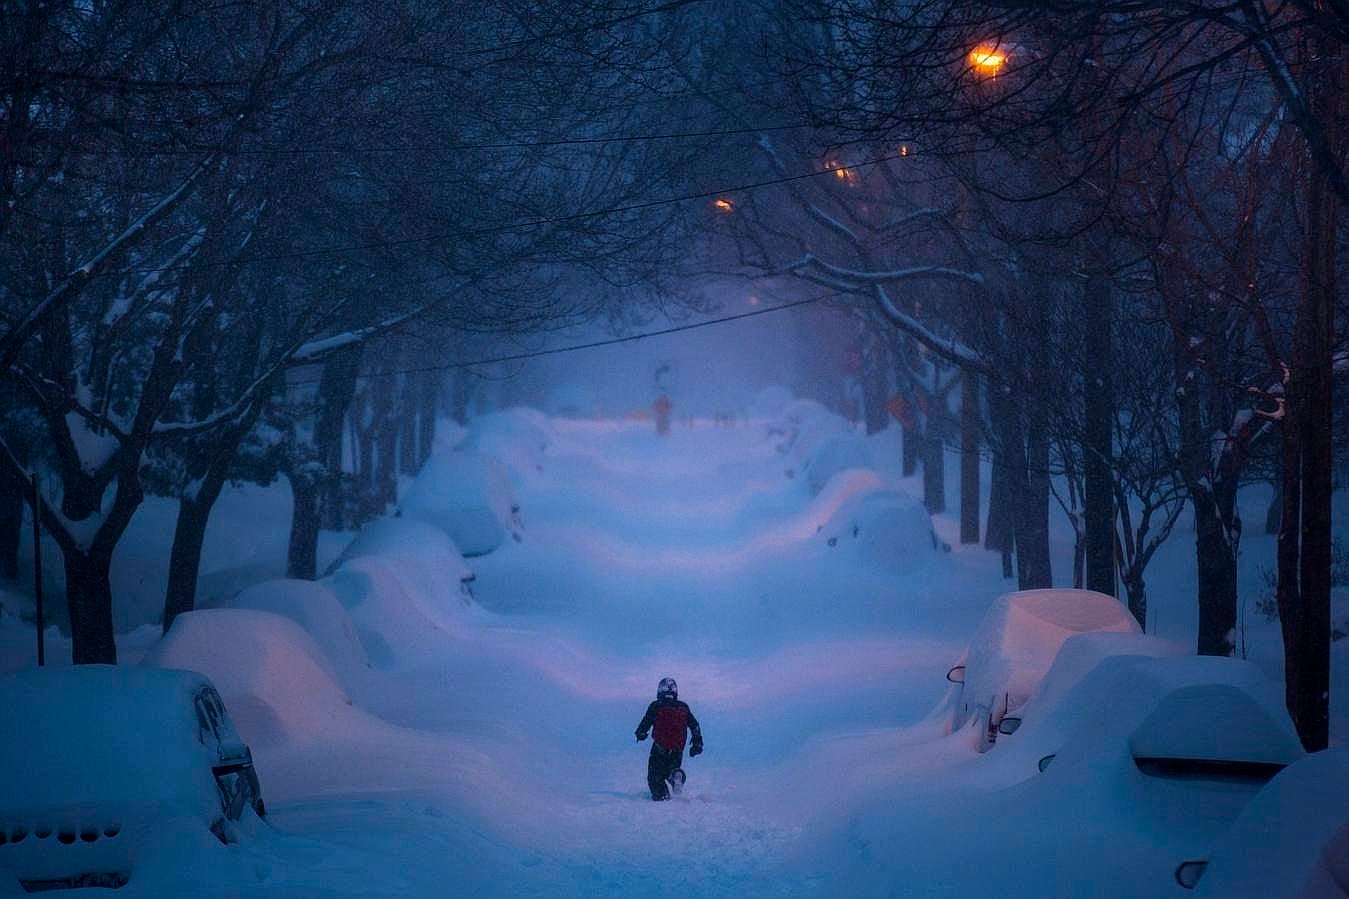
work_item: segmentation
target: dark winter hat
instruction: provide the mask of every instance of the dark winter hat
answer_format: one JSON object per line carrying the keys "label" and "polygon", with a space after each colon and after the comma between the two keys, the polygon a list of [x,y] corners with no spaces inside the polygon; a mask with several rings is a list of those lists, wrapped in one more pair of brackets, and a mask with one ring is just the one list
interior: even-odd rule
{"label": "dark winter hat", "polygon": [[670,698],[677,698],[677,684],[673,678],[665,677],[659,683],[657,693],[657,699]]}

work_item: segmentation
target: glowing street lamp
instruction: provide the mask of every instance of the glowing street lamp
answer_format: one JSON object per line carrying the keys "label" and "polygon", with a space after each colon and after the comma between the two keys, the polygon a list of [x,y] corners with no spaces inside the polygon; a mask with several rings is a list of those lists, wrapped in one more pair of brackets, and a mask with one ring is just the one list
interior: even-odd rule
{"label": "glowing street lamp", "polygon": [[734,210],[734,203],[728,199],[722,198],[718,198],[714,200],[712,205],[719,211],[723,213],[728,213]]}
{"label": "glowing street lamp", "polygon": [[1007,54],[995,46],[982,45],[970,51],[969,60],[975,70],[989,76],[995,76],[1007,60]]}
{"label": "glowing street lamp", "polygon": [[855,184],[857,179],[857,175],[855,171],[840,163],[834,160],[827,160],[824,165],[825,169],[832,172],[836,178],[840,181],[850,185]]}

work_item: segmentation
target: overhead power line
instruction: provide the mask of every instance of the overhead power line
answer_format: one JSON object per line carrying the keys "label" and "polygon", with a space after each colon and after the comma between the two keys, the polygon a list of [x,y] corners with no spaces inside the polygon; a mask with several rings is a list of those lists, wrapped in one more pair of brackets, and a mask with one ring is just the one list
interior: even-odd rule
{"label": "overhead power line", "polygon": [[[359,375],[360,379],[371,379],[409,374],[449,371],[493,364],[522,361],[545,356],[558,355],[637,341],[717,325],[817,303],[846,295],[845,291],[834,291],[799,300],[788,302],[749,311],[636,334],[559,347],[444,364],[380,370]],[[320,383],[318,378],[287,380],[287,387]]]}

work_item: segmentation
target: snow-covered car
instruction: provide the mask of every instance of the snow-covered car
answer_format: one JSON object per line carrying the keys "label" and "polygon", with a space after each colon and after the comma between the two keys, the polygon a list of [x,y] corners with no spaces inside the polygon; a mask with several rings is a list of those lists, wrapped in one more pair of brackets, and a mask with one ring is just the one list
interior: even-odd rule
{"label": "snow-covered car", "polygon": [[398,515],[404,519],[426,522],[447,534],[464,557],[474,557],[491,553],[508,540],[523,541],[520,509],[508,469],[502,462],[486,454],[469,450],[458,450],[431,456],[401,497]]}
{"label": "snow-covered car", "polygon": [[957,685],[947,701],[952,709],[947,732],[954,732],[977,720],[980,751],[986,751],[996,742],[1003,717],[1018,713],[1043,680],[1065,640],[1077,633],[1094,632],[1141,633],[1137,622],[1125,606],[1113,597],[1093,591],[1064,588],[1053,588],[1011,592],[996,599],[984,615],[963,657],[947,673],[947,679]]}
{"label": "snow-covered car", "polygon": [[134,879],[138,852],[165,830],[197,827],[226,844],[239,839],[239,822],[247,815],[265,816],[265,808],[249,747],[241,741],[217,691],[204,675],[184,670],[88,665],[61,669],[30,669],[0,679],[0,719],[6,731],[0,742],[0,869],[7,870],[29,891],[97,886],[119,887]]}
{"label": "snow-covered car", "polygon": [[[988,761],[1017,768],[1029,775],[1012,789],[1043,802],[1068,803],[1074,816],[1064,824],[1083,831],[1076,839],[1085,844],[1104,838],[1093,830],[1097,819],[1110,828],[1114,840],[1138,841],[1139,846],[1115,845],[1116,852],[1148,859],[1148,875],[1159,885],[1154,895],[1182,894],[1174,870],[1179,860],[1202,859],[1278,772],[1306,757],[1282,702],[1282,691],[1255,664],[1240,659],[1197,656],[1152,658],[1134,655],[1107,657],[1083,676],[1059,702],[1028,706],[1023,722]],[[1031,759],[1047,749],[1040,716],[1046,709],[1058,719],[1050,729],[1060,742],[1056,750]],[[1170,865],[1155,863],[1156,838],[1164,833]]]}
{"label": "snow-covered car", "polygon": [[1295,899],[1344,899],[1349,896],[1349,765],[1349,748],[1340,747],[1308,755],[1272,778],[1215,846],[1209,858],[1186,861],[1176,868],[1176,881],[1199,896],[1253,899],[1278,895]]}

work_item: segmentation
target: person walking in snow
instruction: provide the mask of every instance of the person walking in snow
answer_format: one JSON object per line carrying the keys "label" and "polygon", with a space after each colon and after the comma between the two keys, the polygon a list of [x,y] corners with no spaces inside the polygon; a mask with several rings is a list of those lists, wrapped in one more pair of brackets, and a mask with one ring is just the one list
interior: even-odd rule
{"label": "person walking in snow", "polygon": [[678,793],[686,778],[681,765],[687,735],[691,734],[690,758],[703,752],[703,742],[699,724],[687,704],[678,699],[676,681],[666,676],[659,682],[656,700],[650,704],[635,733],[637,741],[643,741],[654,728],[653,743],[648,763],[648,784],[652,799],[658,801],[670,799],[670,788]]}

